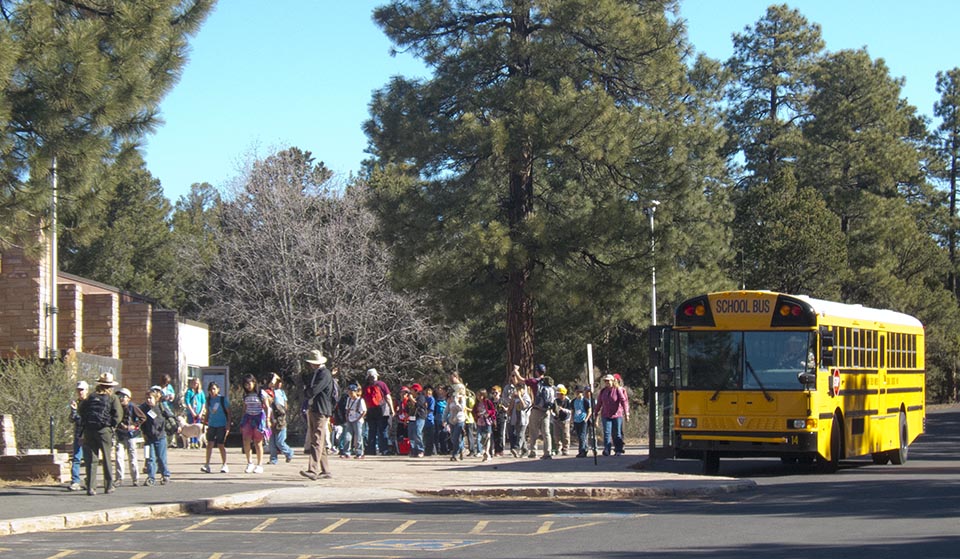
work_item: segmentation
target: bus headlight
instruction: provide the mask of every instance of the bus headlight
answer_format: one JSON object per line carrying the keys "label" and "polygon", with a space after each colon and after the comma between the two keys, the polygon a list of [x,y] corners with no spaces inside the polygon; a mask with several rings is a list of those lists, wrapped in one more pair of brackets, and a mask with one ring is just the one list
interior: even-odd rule
{"label": "bus headlight", "polygon": [[697,428],[697,422],[696,418],[680,418],[680,428]]}
{"label": "bus headlight", "polygon": [[817,420],[813,418],[807,418],[805,419],[793,419],[787,420],[787,429],[816,429],[817,425]]}

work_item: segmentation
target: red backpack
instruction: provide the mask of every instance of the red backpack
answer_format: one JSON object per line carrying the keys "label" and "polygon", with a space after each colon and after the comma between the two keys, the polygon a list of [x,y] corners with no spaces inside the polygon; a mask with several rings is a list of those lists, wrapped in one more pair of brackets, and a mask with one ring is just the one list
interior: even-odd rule
{"label": "red backpack", "polygon": [[364,387],[363,395],[368,407],[379,407],[383,402],[384,397],[383,392],[377,384],[372,384]]}

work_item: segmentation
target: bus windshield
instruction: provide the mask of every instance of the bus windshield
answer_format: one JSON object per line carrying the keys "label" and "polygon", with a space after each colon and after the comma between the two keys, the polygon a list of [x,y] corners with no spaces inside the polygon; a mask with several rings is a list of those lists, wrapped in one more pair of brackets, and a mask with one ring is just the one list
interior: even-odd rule
{"label": "bus windshield", "polygon": [[815,336],[814,332],[782,331],[691,331],[679,333],[679,346],[680,388],[699,390],[802,390],[804,385],[798,380],[798,374],[815,368],[814,350]]}

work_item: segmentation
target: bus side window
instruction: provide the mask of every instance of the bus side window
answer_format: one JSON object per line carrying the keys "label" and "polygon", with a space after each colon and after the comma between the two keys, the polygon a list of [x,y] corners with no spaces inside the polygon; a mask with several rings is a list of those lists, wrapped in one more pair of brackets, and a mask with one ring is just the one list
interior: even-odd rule
{"label": "bus side window", "polygon": [[834,360],[835,340],[834,333],[826,327],[821,327],[820,332],[820,364],[824,367],[832,367],[834,364]]}

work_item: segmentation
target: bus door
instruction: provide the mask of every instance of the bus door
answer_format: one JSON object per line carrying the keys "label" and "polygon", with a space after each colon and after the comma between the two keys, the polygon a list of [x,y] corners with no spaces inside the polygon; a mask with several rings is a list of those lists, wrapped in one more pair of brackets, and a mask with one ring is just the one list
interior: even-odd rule
{"label": "bus door", "polygon": [[649,459],[666,459],[675,457],[674,427],[675,377],[672,337],[672,328],[668,326],[652,326],[650,332],[650,370],[651,378],[648,402],[649,418]]}

